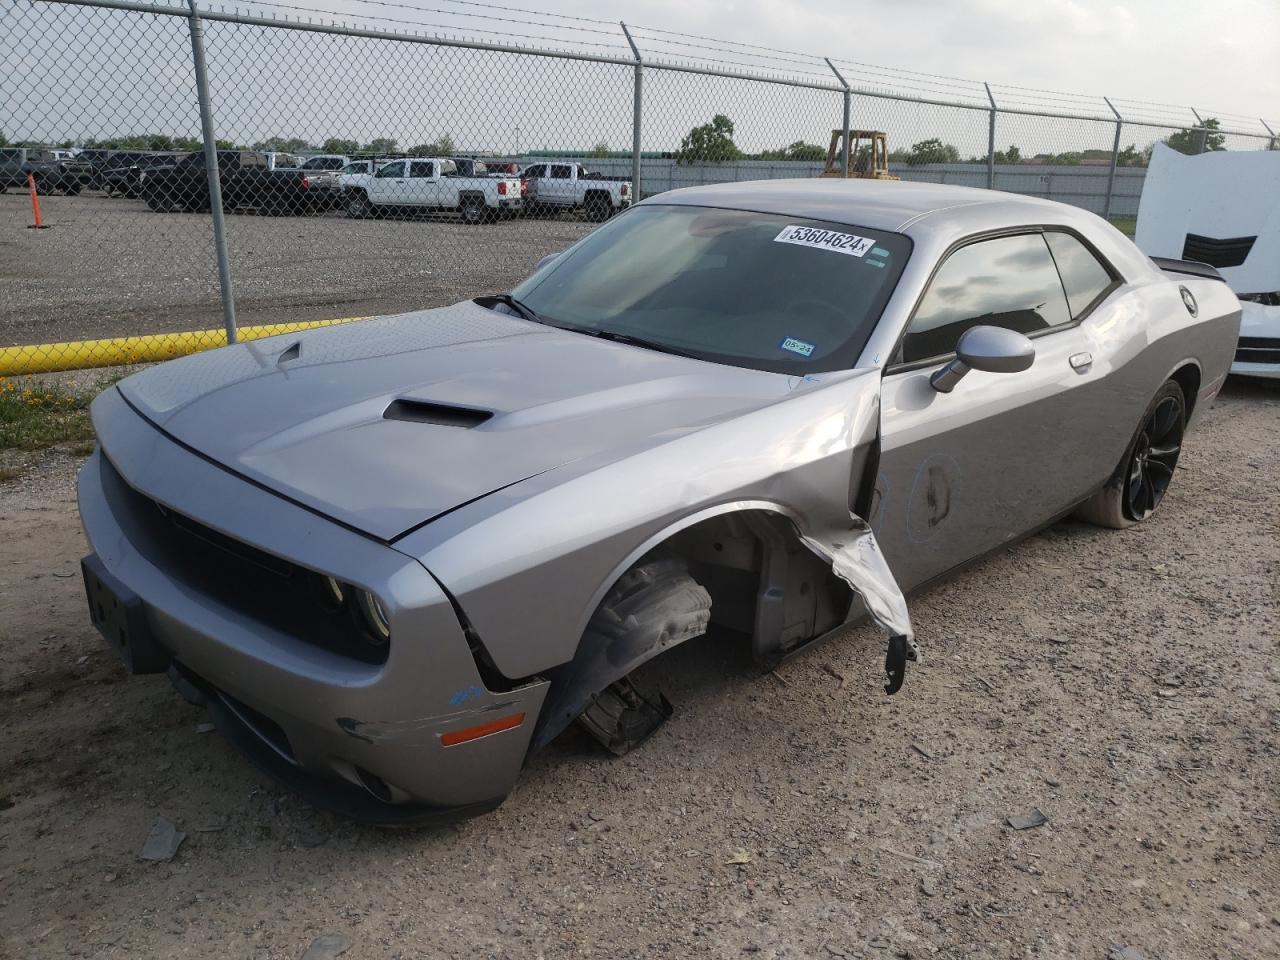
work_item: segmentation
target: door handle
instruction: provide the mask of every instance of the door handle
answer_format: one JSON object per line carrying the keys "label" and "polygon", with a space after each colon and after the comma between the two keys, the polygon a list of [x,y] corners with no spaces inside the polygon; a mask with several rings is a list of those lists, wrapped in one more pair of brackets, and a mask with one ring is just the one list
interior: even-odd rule
{"label": "door handle", "polygon": [[1070,356],[1069,361],[1072,368],[1078,373],[1085,373],[1090,369],[1093,361],[1092,355],[1087,352],[1083,352]]}

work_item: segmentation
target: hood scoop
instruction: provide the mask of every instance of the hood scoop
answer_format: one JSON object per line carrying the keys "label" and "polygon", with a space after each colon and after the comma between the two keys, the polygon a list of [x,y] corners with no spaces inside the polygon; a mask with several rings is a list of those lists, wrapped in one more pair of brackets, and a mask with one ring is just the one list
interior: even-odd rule
{"label": "hood scoop", "polygon": [[494,414],[490,411],[439,403],[406,399],[397,399],[390,404],[383,413],[384,419],[452,427],[471,428],[479,425],[492,418]]}

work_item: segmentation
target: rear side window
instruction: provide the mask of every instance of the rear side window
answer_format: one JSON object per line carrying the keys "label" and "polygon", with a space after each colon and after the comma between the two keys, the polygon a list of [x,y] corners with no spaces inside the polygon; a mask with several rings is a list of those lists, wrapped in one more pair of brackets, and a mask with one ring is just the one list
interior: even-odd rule
{"label": "rear side window", "polygon": [[954,352],[960,336],[971,327],[982,325],[998,326],[1031,335],[1072,321],[1060,276],[1042,234],[1034,233],[974,242],[954,252],[937,271],[909,325],[898,362],[909,363],[944,357]]}
{"label": "rear side window", "polygon": [[410,164],[409,177],[414,178],[429,178],[434,175],[433,164],[429,161],[415,161]]}
{"label": "rear side window", "polygon": [[553,165],[551,168],[551,178],[560,179],[571,179],[572,175],[571,167],[564,165]]}
{"label": "rear side window", "polygon": [[1085,245],[1072,235],[1060,232],[1048,232],[1045,237],[1059,271],[1066,294],[1072,318],[1078,318],[1103,295],[1111,289],[1115,281],[1111,273]]}

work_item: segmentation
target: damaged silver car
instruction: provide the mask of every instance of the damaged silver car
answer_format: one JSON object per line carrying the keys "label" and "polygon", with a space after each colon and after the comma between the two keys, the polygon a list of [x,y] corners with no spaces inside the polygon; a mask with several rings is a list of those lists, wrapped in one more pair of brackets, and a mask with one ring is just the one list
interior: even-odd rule
{"label": "damaged silver car", "polygon": [[866,615],[886,632],[886,691],[896,692],[917,652],[903,595],[1071,512],[1112,528],[1143,521],[1160,503],[1173,477],[1184,433],[1222,385],[1236,342],[1240,306],[1228,287],[1199,265],[1153,262],[1103,220],[1073,207],[1005,194],[934,185],[857,181],[767,181],[676,190],[645,201],[546,261],[514,291],[445,307],[232,346],[145,370],[99,396],[92,409],[100,444],[79,478],[80,509],[93,553],[82,562],[92,620],[134,673],[163,672],[260,766],[320,804],[374,822],[409,822],[474,813],[501,803],[529,755],[576,721],[616,754],[631,748],[670,715],[670,704],[635,679],[640,665],[715,625],[741,636],[761,664],[773,664]]}

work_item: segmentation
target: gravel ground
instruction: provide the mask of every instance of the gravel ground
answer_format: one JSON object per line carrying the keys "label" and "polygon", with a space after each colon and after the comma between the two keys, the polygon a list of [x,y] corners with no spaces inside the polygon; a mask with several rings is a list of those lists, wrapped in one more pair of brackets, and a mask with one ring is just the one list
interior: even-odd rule
{"label": "gravel ground", "polygon": [[[345,958],[476,957],[1098,958],[1190,960],[1280,957],[1280,388],[1232,381],[1191,438],[1170,495],[1150,522],[1120,533],[1064,521],[914,600],[911,611],[927,657],[893,699],[880,692],[881,639],[861,627],[762,676],[735,637],[714,636],[677,648],[663,665],[677,715],[631,756],[610,760],[572,730],[531,762],[512,797],[494,814],[437,832],[382,832],[321,815],[259,776],[156,676],[129,680],[87,624],[76,562],[84,550],[70,487],[75,461],[55,452],[26,481],[0,488],[0,639],[7,649],[0,680],[0,914],[0,956],[297,958],[323,934],[351,944]],[[142,843],[159,815],[187,834],[172,862],[141,861]],[[1047,824],[1015,832],[1005,818],[1039,809]]]}
{"label": "gravel ground", "polygon": [[[333,213],[310,217],[229,216],[228,233],[239,324],[244,325],[390,313],[448,304],[484,293],[506,290],[529,274],[541,257],[570,245],[594,225],[571,219],[520,219],[469,228],[450,217],[356,221]],[[87,193],[75,197],[53,196],[41,200],[48,230],[32,231],[29,199],[13,191],[0,196],[0,346],[99,338],[187,329],[214,329],[223,326],[209,216],[153,213],[142,202]]]}

